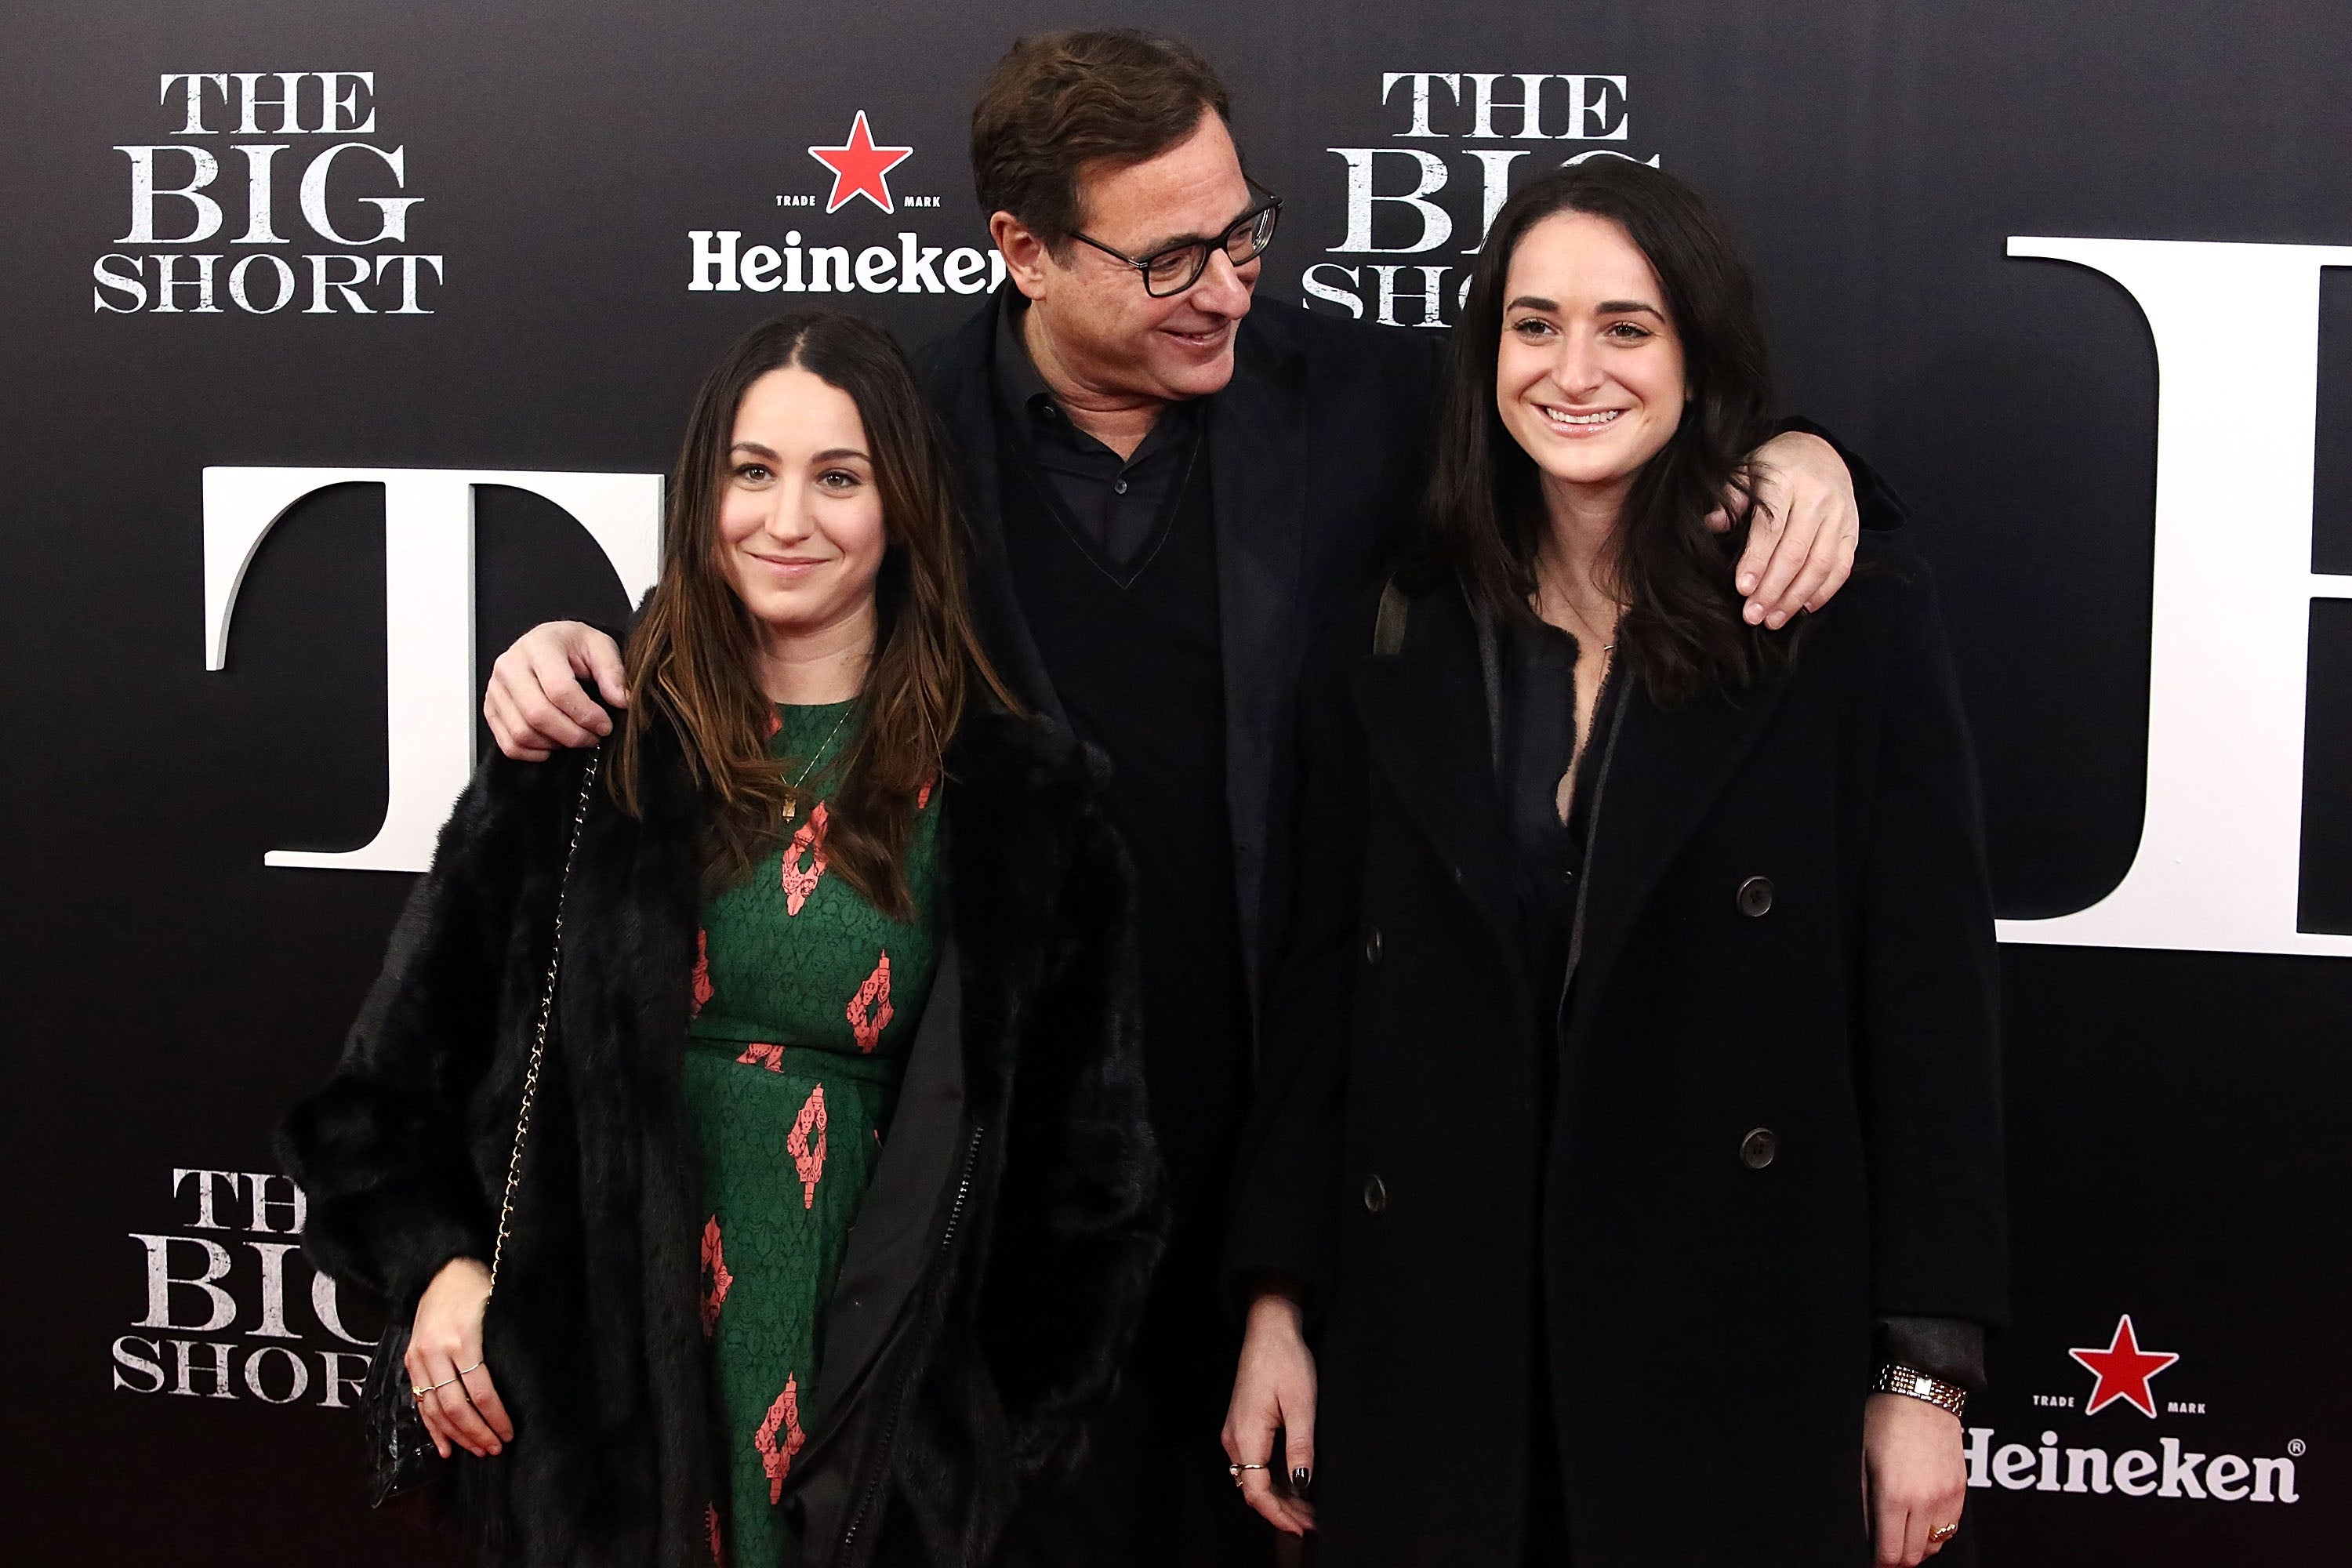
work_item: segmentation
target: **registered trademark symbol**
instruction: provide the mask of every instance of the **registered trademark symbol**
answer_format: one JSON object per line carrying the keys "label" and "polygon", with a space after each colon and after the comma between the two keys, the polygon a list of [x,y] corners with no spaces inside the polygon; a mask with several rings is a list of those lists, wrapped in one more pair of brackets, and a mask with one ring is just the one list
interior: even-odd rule
{"label": "registered trademark symbol", "polygon": [[2297,1438],[2290,1440],[2287,1446],[2288,1452],[2292,1457],[2300,1458],[2306,1453],[2306,1446],[2304,1440]]}

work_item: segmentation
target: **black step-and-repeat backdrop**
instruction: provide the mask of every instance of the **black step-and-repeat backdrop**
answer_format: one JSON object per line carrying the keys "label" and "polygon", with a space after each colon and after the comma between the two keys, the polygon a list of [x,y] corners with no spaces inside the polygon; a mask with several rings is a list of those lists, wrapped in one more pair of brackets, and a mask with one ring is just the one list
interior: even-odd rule
{"label": "black step-and-repeat backdrop", "polygon": [[477,677],[521,627],[558,614],[613,619],[651,574],[660,483],[695,375],[740,328],[787,304],[831,300],[924,340],[962,319],[996,278],[964,166],[966,106],[982,72],[1022,29],[1140,21],[1192,37],[1228,75],[1253,172],[1289,200],[1257,308],[1328,310],[1414,332],[1450,322],[1485,222],[1517,179],[1569,157],[1656,159],[1722,200],[1756,256],[1790,404],[1832,425],[1905,490],[1942,576],[1987,780],[2003,928],[2017,1314],[1969,1423],[1970,1529],[1999,1564],[2338,1563],[2352,1534],[2352,16],[2336,0],[1500,3],[1168,0],[1162,5],[520,5],[51,4],[0,16],[0,613],[5,1283],[0,1291],[8,1558],[43,1563],[425,1564],[455,1556],[362,1508],[354,1402],[373,1321],[301,1260],[302,1202],[267,1152],[274,1118],[331,1063],[413,872],[478,746]]}

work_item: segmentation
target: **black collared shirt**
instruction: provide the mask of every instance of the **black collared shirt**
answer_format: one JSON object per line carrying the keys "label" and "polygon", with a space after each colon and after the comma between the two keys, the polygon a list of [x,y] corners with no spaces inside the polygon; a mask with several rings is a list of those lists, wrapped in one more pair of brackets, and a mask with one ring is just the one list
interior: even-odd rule
{"label": "black collared shirt", "polygon": [[994,385],[1006,431],[1046,480],[1072,521],[1107,562],[1122,568],[1134,563],[1161,530],[1192,456],[1201,415],[1196,401],[1168,405],[1134,454],[1126,459],[1074,423],[1044,382],[1027,351],[1023,331],[1027,307],[1020,295],[1010,291],[998,318]]}
{"label": "black collared shirt", "polygon": [[[1528,938],[1530,973],[1545,979],[1547,993],[1557,994],[1564,982],[1579,880],[1582,875],[1601,747],[1587,742],[1580,756],[1577,746],[1575,672],[1583,650],[1570,633],[1529,618],[1500,628],[1504,796],[1518,856],[1520,898]],[[1616,699],[1617,681],[1612,675],[1596,703],[1591,730],[1595,738],[1605,735]],[[1557,788],[1573,761],[1578,768],[1568,821],[1558,816]]]}

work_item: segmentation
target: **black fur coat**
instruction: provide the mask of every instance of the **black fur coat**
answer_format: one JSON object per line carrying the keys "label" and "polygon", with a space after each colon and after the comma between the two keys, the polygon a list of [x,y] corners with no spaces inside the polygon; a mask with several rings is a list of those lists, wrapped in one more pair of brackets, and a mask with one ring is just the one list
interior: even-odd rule
{"label": "black fur coat", "polygon": [[[816,1421],[787,1481],[811,1564],[983,1563],[1020,1499],[1066,1475],[1114,1380],[1160,1249],[1164,1217],[1138,1050],[1129,877],[1082,750],[1058,730],[974,706],[950,749],[944,799],[943,953],[892,1127],[830,1306]],[[698,1296],[701,1213],[695,1142],[678,1086],[698,912],[702,808],[672,740],[653,749],[642,821],[595,790],[564,909],[563,978],[511,1235],[485,1326],[485,1356],[518,1429],[499,1458],[456,1457],[452,1504],[460,1523],[501,1563],[657,1568],[711,1562],[705,1506],[715,1494]],[[585,752],[535,765],[491,757],[459,801],[331,1080],[289,1117],[280,1151],[310,1196],[309,1252],[327,1273],[380,1297],[399,1326],[443,1262],[489,1254]]]}

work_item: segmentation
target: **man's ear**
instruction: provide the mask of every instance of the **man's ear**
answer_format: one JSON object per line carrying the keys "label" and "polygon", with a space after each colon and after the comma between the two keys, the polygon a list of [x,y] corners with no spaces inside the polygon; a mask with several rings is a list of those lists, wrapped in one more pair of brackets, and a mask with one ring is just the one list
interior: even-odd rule
{"label": "man's ear", "polygon": [[1044,296],[1053,261],[1047,244],[1012,213],[1001,210],[991,214],[989,227],[992,241],[1004,260],[1008,277],[1024,296],[1033,300]]}

